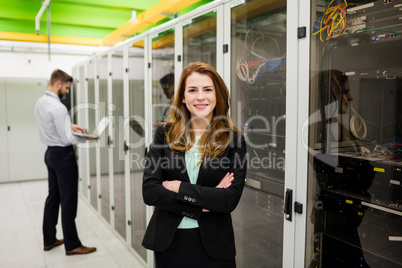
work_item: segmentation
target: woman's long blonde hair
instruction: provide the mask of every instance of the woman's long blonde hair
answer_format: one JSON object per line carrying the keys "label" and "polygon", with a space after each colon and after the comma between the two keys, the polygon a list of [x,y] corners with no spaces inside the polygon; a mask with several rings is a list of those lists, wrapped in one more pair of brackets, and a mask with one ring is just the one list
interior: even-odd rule
{"label": "woman's long blonde hair", "polygon": [[193,146],[195,139],[194,133],[191,129],[191,114],[183,102],[186,85],[186,81],[189,76],[194,73],[198,73],[209,76],[212,80],[214,84],[216,95],[216,105],[213,114],[212,122],[208,122],[209,129],[201,136],[198,145],[202,160],[206,163],[212,158],[221,156],[229,144],[234,131],[240,132],[228,115],[229,107],[229,92],[223,80],[213,67],[207,64],[200,62],[195,62],[189,64],[183,71],[181,75],[177,93],[176,93],[174,101],[170,108],[166,124],[169,127],[167,131],[167,141],[171,150],[182,152],[186,152]]}

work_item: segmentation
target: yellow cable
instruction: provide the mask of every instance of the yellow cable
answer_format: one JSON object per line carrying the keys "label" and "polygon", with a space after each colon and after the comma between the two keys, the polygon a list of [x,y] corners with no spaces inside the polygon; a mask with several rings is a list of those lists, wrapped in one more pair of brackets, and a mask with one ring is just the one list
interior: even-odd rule
{"label": "yellow cable", "polygon": [[338,87],[340,90],[341,94],[345,100],[347,104],[348,102],[349,104],[349,102],[345,93],[343,93],[342,88],[339,82],[334,74],[332,74],[335,81],[338,86]]}
{"label": "yellow cable", "polygon": [[[343,30],[344,29],[341,29],[346,27],[346,16],[343,11],[345,10],[348,5],[346,0],[344,0],[345,5],[342,9],[342,4],[335,6],[330,6],[333,4],[334,0],[333,0],[328,4],[327,9],[324,13],[321,18],[320,25],[320,29],[312,35],[317,35],[319,32],[320,36],[320,39],[323,43],[322,31],[326,29],[327,29],[328,33],[326,40],[328,40],[331,38],[335,38],[341,35]],[[334,36],[332,36],[333,32],[339,28],[339,34]],[[325,24],[330,21],[330,25]]]}

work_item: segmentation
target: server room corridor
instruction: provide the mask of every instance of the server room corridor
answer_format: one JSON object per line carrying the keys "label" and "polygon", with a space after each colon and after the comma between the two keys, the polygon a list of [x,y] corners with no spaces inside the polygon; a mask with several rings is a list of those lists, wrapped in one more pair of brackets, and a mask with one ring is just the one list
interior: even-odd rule
{"label": "server room corridor", "polygon": [[[40,268],[49,267],[53,268],[62,267],[87,268],[94,267],[99,268],[142,267],[133,254],[90,207],[83,198],[79,198],[78,207],[78,214],[76,220],[78,232],[83,245],[96,247],[98,251],[88,255],[82,255],[66,256],[64,246],[60,246],[48,251],[43,251],[42,229],[41,231],[44,204],[47,194],[47,179],[35,181],[0,184],[0,268]],[[57,228],[58,239],[62,238],[60,218]]]}

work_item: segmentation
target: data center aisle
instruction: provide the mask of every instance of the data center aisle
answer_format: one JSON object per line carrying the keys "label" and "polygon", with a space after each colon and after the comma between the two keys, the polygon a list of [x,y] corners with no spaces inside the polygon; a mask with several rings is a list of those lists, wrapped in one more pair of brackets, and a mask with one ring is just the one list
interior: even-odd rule
{"label": "data center aisle", "polygon": [[[81,240],[84,245],[97,247],[97,251],[91,254],[85,255],[66,256],[64,246],[57,247],[47,252],[43,252],[43,246],[41,226],[42,222],[44,202],[47,195],[47,181],[45,180],[27,182],[0,184],[0,267],[4,268],[43,267],[84,267],[88,268],[93,267],[99,268],[128,267],[143,267],[124,244],[106,225],[100,218],[88,205],[84,200],[80,199],[78,207],[78,213],[76,221],[79,235]],[[58,239],[62,238],[61,224],[59,216],[59,223],[57,227]]]}

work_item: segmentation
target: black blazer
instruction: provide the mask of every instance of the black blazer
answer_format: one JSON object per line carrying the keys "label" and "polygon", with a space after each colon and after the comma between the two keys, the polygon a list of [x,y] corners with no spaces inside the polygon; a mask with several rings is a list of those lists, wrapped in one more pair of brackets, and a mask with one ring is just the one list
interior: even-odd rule
{"label": "black blazer", "polygon": [[[147,155],[147,160],[143,178],[143,196],[145,204],[156,207],[147,228],[142,245],[146,248],[158,252],[166,250],[171,243],[177,228],[184,216],[198,220],[202,243],[207,253],[213,258],[223,260],[233,259],[236,254],[232,221],[230,213],[235,209],[240,199],[244,186],[247,162],[246,157],[246,144],[243,136],[233,131],[230,144],[222,156],[213,159],[206,164],[201,163],[197,184],[191,184],[186,170],[185,153],[172,151],[166,142],[165,127],[161,125],[157,129],[153,142]],[[178,194],[168,190],[161,185],[163,180],[178,180],[182,181]],[[224,189],[216,187],[227,172],[234,172],[234,179],[230,187]],[[211,212],[202,212],[203,207]]]}

